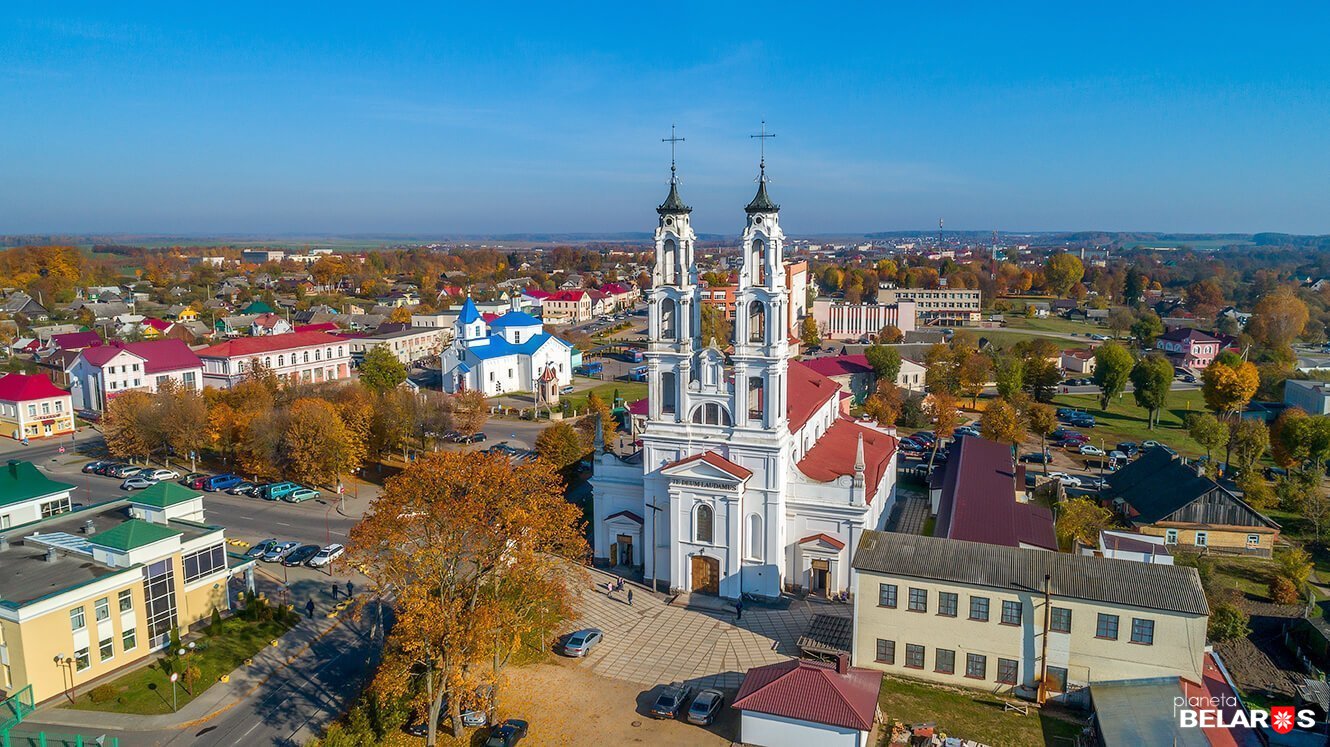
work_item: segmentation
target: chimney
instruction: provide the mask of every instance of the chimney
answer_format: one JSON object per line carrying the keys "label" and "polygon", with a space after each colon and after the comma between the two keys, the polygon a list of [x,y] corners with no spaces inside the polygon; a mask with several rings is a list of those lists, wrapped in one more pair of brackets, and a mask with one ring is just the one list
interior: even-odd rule
{"label": "chimney", "polygon": [[1197,460],[1195,463],[1195,469],[1197,477],[1205,477],[1205,465],[1201,461]]}
{"label": "chimney", "polygon": [[56,549],[53,547],[48,547],[46,553],[44,557],[44,562],[54,562],[57,560],[58,556]]}
{"label": "chimney", "polygon": [[837,655],[836,666],[836,671],[838,674],[845,675],[849,673],[850,665],[850,656],[846,653],[841,653]]}
{"label": "chimney", "polygon": [[88,518],[83,524],[82,530],[84,534],[88,535],[92,535],[96,532],[94,520]]}

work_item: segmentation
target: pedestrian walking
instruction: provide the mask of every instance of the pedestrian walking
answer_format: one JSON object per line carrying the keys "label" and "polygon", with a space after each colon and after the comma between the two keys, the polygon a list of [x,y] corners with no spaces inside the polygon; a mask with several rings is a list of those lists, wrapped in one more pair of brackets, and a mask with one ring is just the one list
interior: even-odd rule
{"label": "pedestrian walking", "polygon": [[631,589],[629,589],[627,595],[627,602],[631,607],[633,603],[633,593]]}
{"label": "pedestrian walking", "polygon": [[740,620],[742,618],[743,606],[742,596],[741,598],[737,600],[735,607],[736,607],[736,620]]}
{"label": "pedestrian walking", "polygon": [[338,594],[339,586],[335,581],[331,585],[331,595],[333,599],[336,599]]}
{"label": "pedestrian walking", "polygon": [[346,593],[348,600],[354,596],[354,586],[352,581],[349,578],[346,583]]}
{"label": "pedestrian walking", "polygon": [[314,614],[315,604],[312,598],[308,600],[306,605],[307,617],[312,618]]}

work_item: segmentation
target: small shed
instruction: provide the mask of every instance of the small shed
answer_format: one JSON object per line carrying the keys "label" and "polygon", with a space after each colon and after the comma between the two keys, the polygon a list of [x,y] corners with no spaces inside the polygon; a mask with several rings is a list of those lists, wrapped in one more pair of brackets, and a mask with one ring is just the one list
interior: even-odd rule
{"label": "small shed", "polygon": [[741,713],[740,740],[744,744],[765,747],[804,747],[808,745],[825,745],[829,747],[868,747],[877,717],[877,706],[882,677],[882,672],[849,666],[849,655],[841,654],[834,663],[793,660],[750,669],[732,706]]}

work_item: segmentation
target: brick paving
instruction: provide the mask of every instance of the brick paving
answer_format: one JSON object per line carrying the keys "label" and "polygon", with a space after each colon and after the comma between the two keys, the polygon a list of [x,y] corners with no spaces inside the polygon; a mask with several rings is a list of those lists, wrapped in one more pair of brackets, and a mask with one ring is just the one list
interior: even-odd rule
{"label": "brick paving", "polygon": [[[782,661],[797,655],[797,638],[804,633],[814,613],[850,615],[851,605],[792,600],[788,609],[771,609],[747,605],[740,620],[730,613],[670,606],[666,600],[640,588],[634,588],[634,606],[626,605],[626,591],[606,595],[603,585],[583,593],[580,626],[595,626],[606,632],[604,642],[592,650],[584,665],[600,676],[646,685],[683,681],[696,687],[738,688],[745,672],[754,667]],[[595,572],[591,576],[602,585],[607,577]]]}
{"label": "brick paving", "polygon": [[887,531],[910,534],[922,534],[925,523],[929,515],[930,504],[926,495],[922,490],[898,486],[896,506],[893,511],[886,527]]}

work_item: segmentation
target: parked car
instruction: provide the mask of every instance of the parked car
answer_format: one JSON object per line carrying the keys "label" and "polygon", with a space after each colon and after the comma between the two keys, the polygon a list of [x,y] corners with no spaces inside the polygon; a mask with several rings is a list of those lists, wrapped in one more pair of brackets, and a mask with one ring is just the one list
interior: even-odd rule
{"label": "parked car", "polygon": [[1151,439],[1152,440],[1145,440],[1142,444],[1142,449],[1146,449],[1163,446],[1163,444],[1155,440]]}
{"label": "parked car", "polygon": [[329,564],[344,554],[345,550],[344,545],[333,543],[322,548],[307,561],[307,565],[311,567],[321,567]]}
{"label": "parked car", "polygon": [[964,426],[955,430],[953,436],[961,436],[978,437],[981,435],[979,429],[972,426]]}
{"label": "parked car", "polygon": [[458,443],[469,444],[480,443],[487,440],[486,434],[482,432],[478,432],[473,434],[459,436]]}
{"label": "parked car", "polygon": [[1069,420],[1069,424],[1079,428],[1092,428],[1096,426],[1096,421],[1094,417],[1086,414],[1081,414]]}
{"label": "parked car", "polygon": [[135,465],[122,463],[113,466],[107,470],[104,474],[110,477],[123,479],[135,476],[140,472],[142,468]]}
{"label": "parked car", "polygon": [[236,495],[248,495],[252,493],[257,486],[255,483],[248,481],[241,481],[225,491],[229,494]]}
{"label": "parked car", "polygon": [[179,484],[189,487],[191,483],[200,479],[205,480],[210,476],[205,473],[191,472],[179,478]]}
{"label": "parked car", "polygon": [[1045,464],[1051,462],[1051,454],[1046,451],[1044,452],[1032,452],[1021,455],[1019,459],[1021,462],[1028,463]]}
{"label": "parked car", "polygon": [[235,486],[245,481],[238,475],[228,473],[226,474],[216,475],[206,479],[203,485],[203,489],[208,492],[223,491]]}
{"label": "parked car", "polygon": [[1087,456],[1105,456],[1105,452],[1100,448],[1088,443],[1084,443],[1079,446],[1079,454]]}
{"label": "parked car", "polygon": [[156,484],[158,481],[147,477],[139,476],[134,476],[126,479],[120,485],[120,490],[135,490],[144,489]]}
{"label": "parked car", "polygon": [[165,469],[144,468],[139,471],[138,476],[144,477],[155,481],[172,480],[179,478],[179,473],[173,470]]}
{"label": "parked car", "polygon": [[1065,487],[1081,487],[1081,481],[1079,477],[1070,475],[1063,472],[1049,472],[1048,477],[1059,482]]}
{"label": "parked car", "polygon": [[92,473],[97,475],[110,476],[112,470],[125,465],[125,463],[116,461],[106,461],[99,464],[97,467],[93,468]]}
{"label": "parked car", "polygon": [[320,491],[310,488],[304,487],[300,487],[284,496],[281,499],[287,502],[296,503],[319,498],[321,494]]}
{"label": "parked car", "polygon": [[274,544],[259,558],[265,562],[277,562],[282,560],[289,554],[299,547],[299,543],[292,541],[287,541]]}
{"label": "parked car", "polygon": [[258,495],[266,500],[277,500],[301,488],[298,484],[286,481],[269,484],[264,486],[257,491]]}
{"label": "parked car", "polygon": [[649,713],[653,718],[664,719],[676,719],[691,691],[689,686],[681,684],[666,685],[651,707]]}
{"label": "parked car", "polygon": [[707,726],[713,723],[722,708],[724,701],[724,695],[720,690],[710,688],[700,691],[694,699],[687,712],[686,720],[690,723],[703,726]]}
{"label": "parked car", "polygon": [[508,719],[494,727],[484,744],[484,747],[514,747],[520,740],[526,736],[528,729],[528,725],[526,721],[515,719]]}
{"label": "parked car", "polygon": [[278,540],[274,538],[269,538],[256,543],[246,550],[244,554],[245,558],[259,558],[266,554],[274,545],[278,544]]}
{"label": "parked car", "polygon": [[1287,477],[1288,473],[1286,469],[1279,467],[1266,467],[1263,471],[1265,477],[1269,480],[1274,480],[1283,477]]}
{"label": "parked car", "polygon": [[78,418],[90,423],[97,423],[101,421],[101,413],[95,411],[84,409],[76,409],[75,414]]}
{"label": "parked car", "polygon": [[1104,478],[1096,476],[1087,476],[1079,476],[1080,487],[1093,490],[1100,490],[1106,486],[1107,482]]}
{"label": "parked car", "polygon": [[84,473],[93,473],[98,469],[106,465],[113,464],[113,463],[106,460],[98,460],[87,463],[83,466],[82,471]]}
{"label": "parked car", "polygon": [[281,560],[285,566],[296,566],[304,564],[309,560],[313,558],[321,549],[318,545],[310,544],[298,546]]}
{"label": "parked car", "polygon": [[603,634],[601,630],[594,628],[590,628],[577,631],[569,635],[563,646],[563,654],[572,657],[585,657],[595,645],[599,644],[603,639]]}
{"label": "parked car", "polygon": [[1116,449],[1122,452],[1128,457],[1134,456],[1140,451],[1140,447],[1134,442],[1121,442],[1116,445]]}

